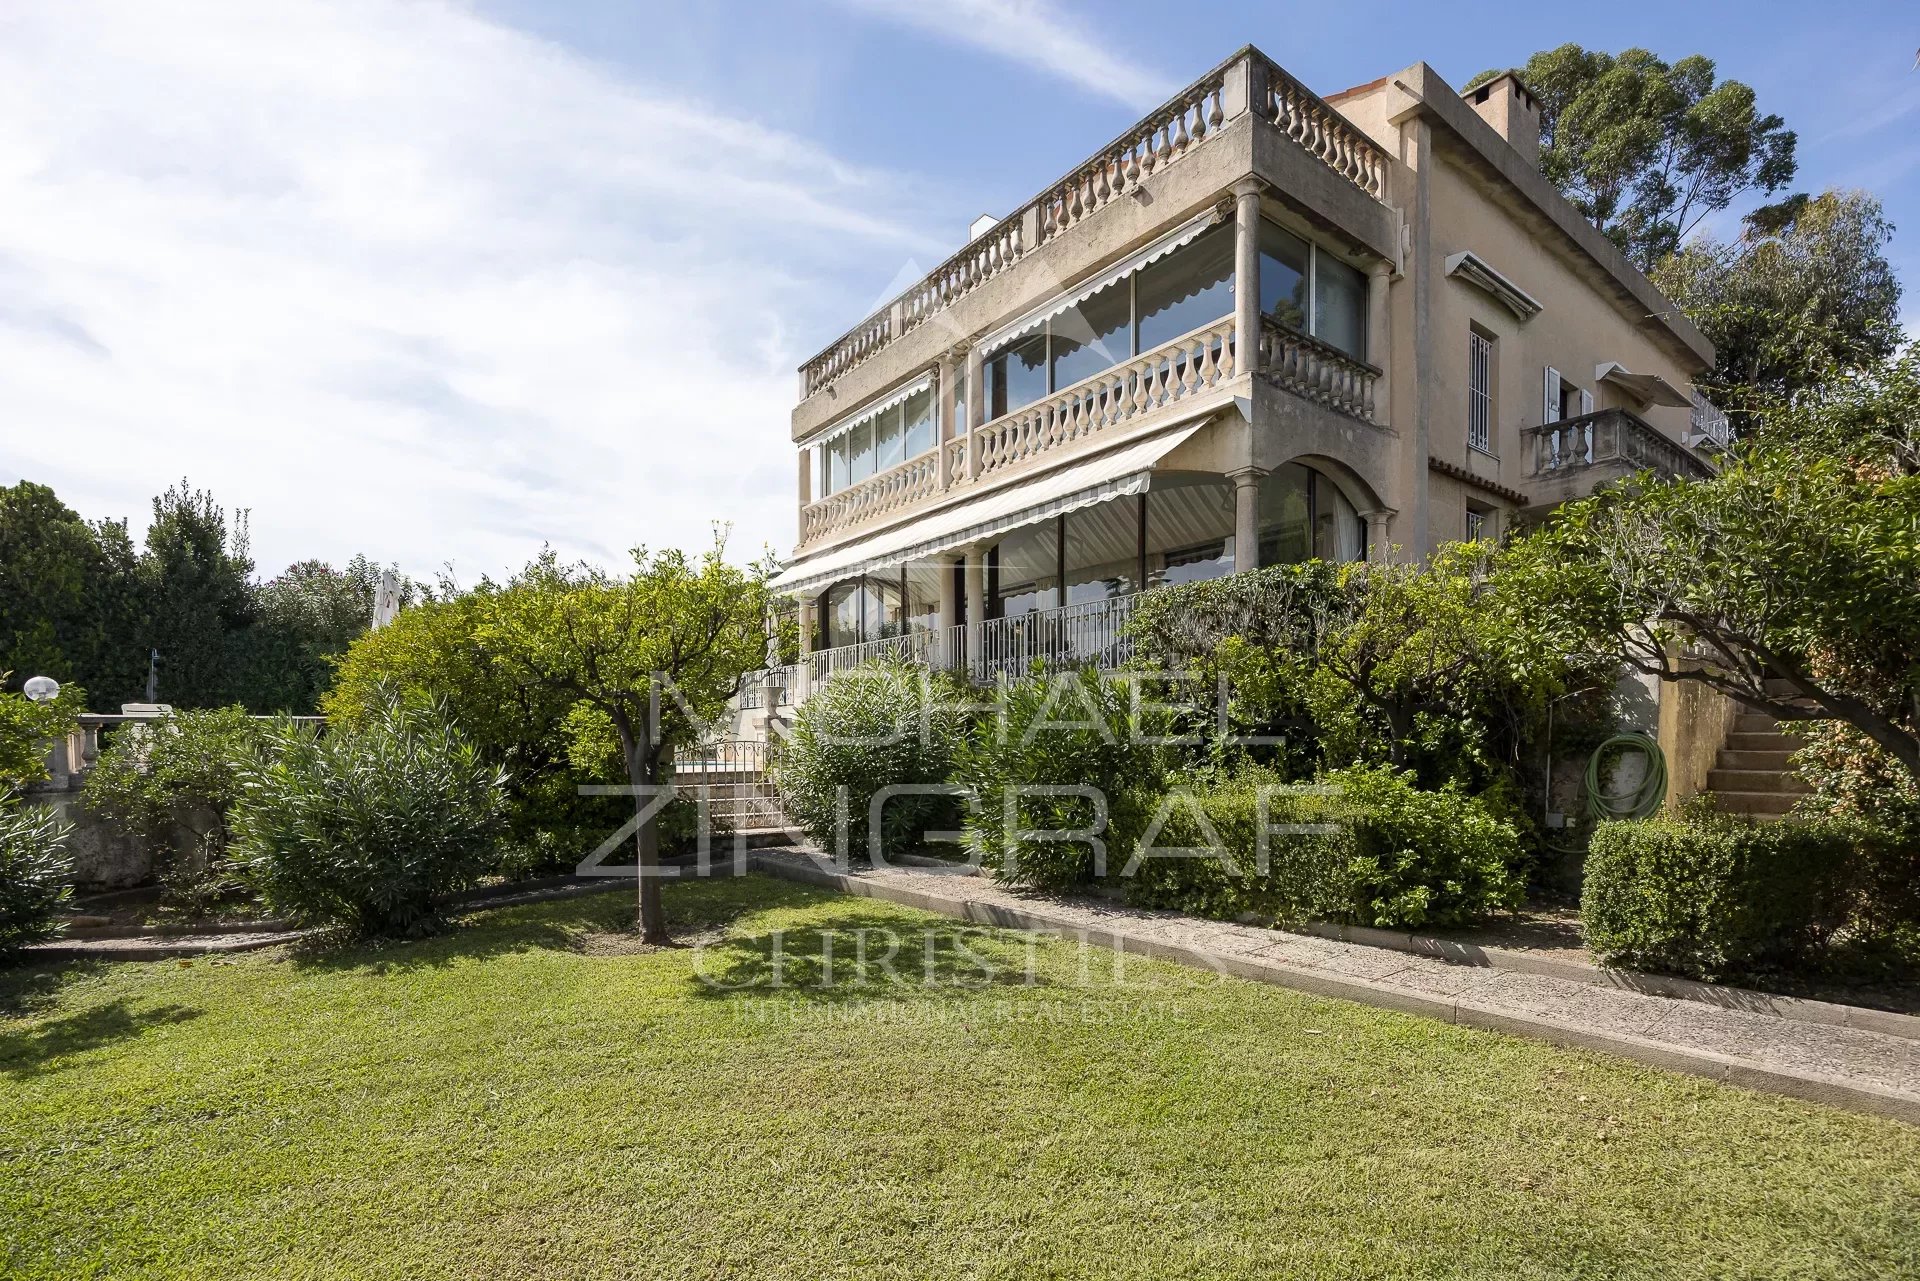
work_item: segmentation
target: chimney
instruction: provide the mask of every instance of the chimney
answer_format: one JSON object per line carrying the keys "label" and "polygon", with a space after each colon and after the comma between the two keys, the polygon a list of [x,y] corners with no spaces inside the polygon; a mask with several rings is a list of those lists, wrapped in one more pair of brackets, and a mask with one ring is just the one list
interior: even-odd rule
{"label": "chimney", "polygon": [[1536,96],[1511,72],[1504,72],[1488,82],[1468,91],[1463,95],[1481,117],[1504,139],[1531,164],[1537,164],[1539,151],[1540,115]]}

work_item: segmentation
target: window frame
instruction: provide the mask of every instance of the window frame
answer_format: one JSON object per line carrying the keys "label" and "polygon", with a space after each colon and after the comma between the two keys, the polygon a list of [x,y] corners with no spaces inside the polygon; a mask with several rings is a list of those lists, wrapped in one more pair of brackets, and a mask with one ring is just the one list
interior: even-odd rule
{"label": "window frame", "polygon": [[1495,418],[1495,367],[1497,336],[1477,324],[1469,324],[1466,443],[1469,449],[1492,455],[1493,425]]}

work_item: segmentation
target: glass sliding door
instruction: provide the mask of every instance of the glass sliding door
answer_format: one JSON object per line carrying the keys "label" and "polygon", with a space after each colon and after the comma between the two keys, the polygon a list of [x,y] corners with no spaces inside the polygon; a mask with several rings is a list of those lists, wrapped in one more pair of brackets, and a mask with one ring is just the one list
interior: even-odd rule
{"label": "glass sliding door", "polygon": [[1233,314],[1232,290],[1234,245],[1232,224],[1212,228],[1180,250],[1142,268],[1135,278],[1135,352],[1147,352],[1186,333]]}

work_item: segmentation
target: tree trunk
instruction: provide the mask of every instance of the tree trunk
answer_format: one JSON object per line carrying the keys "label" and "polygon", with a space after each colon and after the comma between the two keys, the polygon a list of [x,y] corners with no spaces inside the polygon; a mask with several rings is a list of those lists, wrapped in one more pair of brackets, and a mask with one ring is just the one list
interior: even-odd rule
{"label": "tree trunk", "polygon": [[[635,838],[638,890],[637,922],[644,942],[656,945],[666,945],[672,941],[667,928],[661,889],[658,829],[656,818],[645,818],[637,827]],[[651,788],[658,782],[658,763],[652,750],[639,746],[631,726],[622,718],[616,718],[616,725],[630,782],[636,789]],[[637,818],[654,799],[653,793],[636,791],[634,802]]]}

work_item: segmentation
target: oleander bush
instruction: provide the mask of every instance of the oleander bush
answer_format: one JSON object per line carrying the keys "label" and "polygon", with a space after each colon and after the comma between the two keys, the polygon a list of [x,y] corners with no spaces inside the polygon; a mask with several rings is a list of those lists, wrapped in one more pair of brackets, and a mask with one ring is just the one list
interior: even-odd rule
{"label": "oleander bush", "polygon": [[0,956],[6,956],[24,945],[55,936],[58,931],[58,913],[71,894],[72,865],[64,847],[70,828],[51,807],[22,803],[15,794],[0,791]]}
{"label": "oleander bush", "polygon": [[1870,889],[1869,848],[1857,826],[1832,820],[1765,823],[1698,810],[1679,817],[1601,823],[1595,830],[1587,854],[1582,912],[1590,949],[1606,963],[1714,980],[1817,964],[1858,913],[1864,891]]}
{"label": "oleander bush", "polygon": [[925,843],[928,832],[954,830],[961,812],[958,802],[948,795],[903,795],[884,800],[877,834],[870,827],[872,801],[882,788],[945,785],[966,732],[967,713],[961,692],[948,680],[910,666],[877,663],[835,675],[797,709],[789,735],[776,752],[772,770],[787,814],[822,851],[853,858],[867,858],[877,843],[883,857],[909,852]]}
{"label": "oleander bush", "polygon": [[340,926],[358,934],[419,936],[441,925],[435,902],[443,895],[469,887],[491,868],[506,819],[505,779],[452,724],[441,706],[410,706],[395,699],[360,724],[336,727],[324,735],[285,721],[276,726],[263,762],[249,771],[233,814],[233,852],[270,909],[304,922]]}
{"label": "oleander bush", "polygon": [[1040,671],[998,689],[995,716],[982,722],[957,756],[954,778],[971,791],[974,803],[965,825],[969,851],[1000,880],[1040,888],[1066,888],[1119,873],[1144,828],[1152,797],[1160,790],[1163,751],[1154,740],[1165,736],[1168,728],[1151,703],[1137,696],[1138,683],[1126,677],[1079,670]]}

